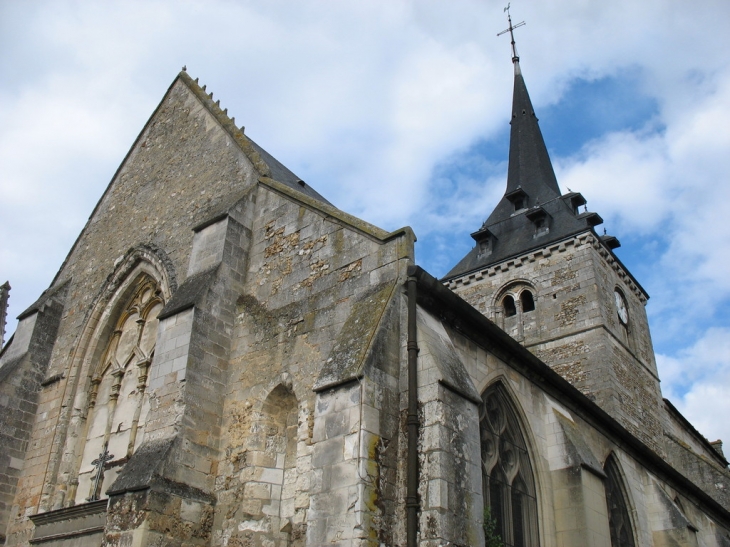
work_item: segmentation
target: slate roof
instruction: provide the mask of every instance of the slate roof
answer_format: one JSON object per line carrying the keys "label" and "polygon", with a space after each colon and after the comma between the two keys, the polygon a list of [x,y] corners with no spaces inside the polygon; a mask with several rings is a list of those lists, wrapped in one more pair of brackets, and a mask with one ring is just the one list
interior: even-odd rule
{"label": "slate roof", "polygon": [[524,80],[518,60],[514,59],[515,71],[510,140],[508,176],[505,194],[479,230],[471,234],[477,244],[444,278],[444,282],[508,259],[568,238],[586,231],[603,222],[598,214],[578,210],[587,202],[580,193],[571,192],[562,196],[548,153]]}
{"label": "slate roof", "polygon": [[332,204],[275,158],[255,142],[247,136],[245,136],[271,170],[270,178],[283,183],[295,190],[324,203],[331,205]]}

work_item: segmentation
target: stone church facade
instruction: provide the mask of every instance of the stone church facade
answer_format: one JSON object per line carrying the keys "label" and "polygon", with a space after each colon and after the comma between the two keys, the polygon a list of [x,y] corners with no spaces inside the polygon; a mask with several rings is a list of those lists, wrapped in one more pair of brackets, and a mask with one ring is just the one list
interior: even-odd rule
{"label": "stone church facade", "polygon": [[189,74],[180,72],[122,163],[48,289],[19,318],[18,328],[0,352],[0,524],[6,546],[149,546],[477,546],[496,539],[509,546],[730,546],[730,474],[719,443],[708,443],[661,394],[644,305],[649,296],[614,254],[618,239],[597,233],[600,216],[583,210],[584,196],[559,190],[516,58],[508,189],[488,220],[473,235],[476,247],[440,281],[415,264],[415,234],[407,227],[389,233],[339,210],[249,138]]}

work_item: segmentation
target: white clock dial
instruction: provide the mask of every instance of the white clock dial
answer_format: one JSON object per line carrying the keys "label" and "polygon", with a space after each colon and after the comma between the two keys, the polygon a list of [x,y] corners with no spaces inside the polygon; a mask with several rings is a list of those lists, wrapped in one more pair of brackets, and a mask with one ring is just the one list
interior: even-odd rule
{"label": "white clock dial", "polygon": [[629,319],[628,310],[626,302],[622,294],[617,290],[614,292],[616,305],[618,316],[621,322],[626,325]]}

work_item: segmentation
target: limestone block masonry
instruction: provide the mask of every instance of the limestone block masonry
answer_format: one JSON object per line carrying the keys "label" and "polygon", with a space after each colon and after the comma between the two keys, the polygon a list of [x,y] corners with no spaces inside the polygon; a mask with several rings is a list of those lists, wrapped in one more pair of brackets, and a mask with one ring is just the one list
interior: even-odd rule
{"label": "limestone block masonry", "polygon": [[[526,347],[622,423],[629,430],[659,453],[663,452],[663,432],[660,414],[661,395],[645,309],[646,296],[627,274],[623,267],[597,239],[593,233],[589,232],[548,247],[451,281],[449,287],[515,337]],[[521,283],[533,290],[536,310],[506,317],[501,307],[501,298],[507,288]],[[614,292],[618,288],[627,298],[630,320],[628,328],[621,324],[616,313]]]}
{"label": "limestone block masonry", "polygon": [[[48,290],[22,315],[15,336],[0,353],[0,523],[7,546],[200,547],[411,547],[478,546],[497,534],[508,544],[553,547],[628,545],[729,545],[730,537],[727,461],[660,394],[644,307],[646,295],[592,230],[455,280],[449,289],[414,264],[415,235],[408,227],[390,233],[338,210],[245,135],[200,85],[183,72],[175,79],[111,181]],[[508,317],[501,298],[529,288],[535,300],[524,299]],[[617,319],[615,291],[620,291],[628,304],[629,325]],[[409,535],[406,515],[416,516],[416,535]],[[409,361],[418,373],[409,379]]]}

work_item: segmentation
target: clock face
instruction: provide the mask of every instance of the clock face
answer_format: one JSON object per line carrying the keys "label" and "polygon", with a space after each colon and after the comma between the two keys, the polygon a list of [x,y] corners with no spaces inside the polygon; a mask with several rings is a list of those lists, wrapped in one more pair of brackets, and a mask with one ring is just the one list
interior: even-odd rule
{"label": "clock face", "polygon": [[628,324],[629,317],[628,312],[628,308],[624,297],[617,289],[614,293],[618,316],[620,320],[624,325]]}

